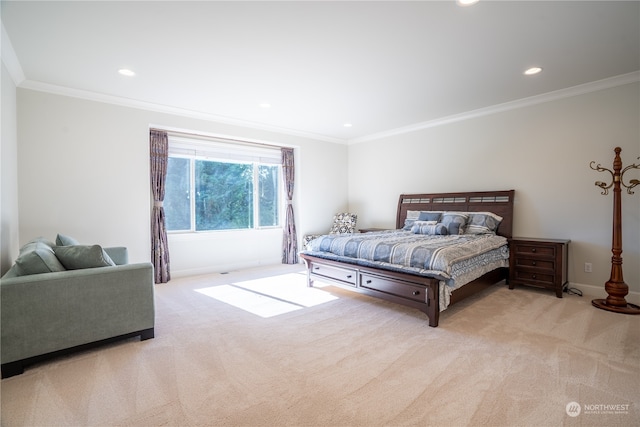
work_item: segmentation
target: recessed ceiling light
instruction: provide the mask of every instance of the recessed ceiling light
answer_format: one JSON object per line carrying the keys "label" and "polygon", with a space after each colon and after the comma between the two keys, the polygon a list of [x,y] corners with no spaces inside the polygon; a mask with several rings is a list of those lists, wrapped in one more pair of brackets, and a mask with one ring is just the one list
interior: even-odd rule
{"label": "recessed ceiling light", "polygon": [[542,70],[542,68],[538,67],[532,67],[524,71],[524,74],[527,75],[534,75],[540,73]]}
{"label": "recessed ceiling light", "polygon": [[129,69],[124,69],[124,68],[118,70],[119,74],[126,76],[135,76],[135,72]]}
{"label": "recessed ceiling light", "polygon": [[271,106],[271,104],[264,102],[265,103],[261,103],[258,105],[262,108],[270,108]]}
{"label": "recessed ceiling light", "polygon": [[457,0],[457,4],[461,6],[469,6],[477,3],[480,0]]}
{"label": "recessed ceiling light", "polygon": [[349,128],[350,127],[352,127],[352,124],[350,123],[346,123],[342,126]]}

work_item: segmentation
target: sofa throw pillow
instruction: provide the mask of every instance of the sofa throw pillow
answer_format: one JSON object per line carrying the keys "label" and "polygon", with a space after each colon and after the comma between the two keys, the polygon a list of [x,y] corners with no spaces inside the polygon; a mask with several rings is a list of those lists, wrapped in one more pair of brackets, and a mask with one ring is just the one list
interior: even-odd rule
{"label": "sofa throw pillow", "polygon": [[18,272],[18,268],[16,264],[15,264],[0,278],[5,279],[9,278],[18,277],[19,276]]}
{"label": "sofa throw pillow", "polygon": [[51,243],[44,239],[40,238],[25,244],[20,250],[18,257],[15,262],[15,268],[14,272],[18,276],[47,273],[51,272],[64,271],[65,267],[60,262],[57,258],[52,248]]}
{"label": "sofa throw pillow", "polygon": [[112,266],[116,265],[100,245],[72,245],[70,246],[57,246],[53,248],[55,254],[64,267],[69,270],[89,268]]}
{"label": "sofa throw pillow", "polygon": [[41,243],[52,248],[55,246],[55,243],[43,237],[38,237],[25,244],[25,247],[24,247],[20,249],[21,253],[22,251],[28,244],[33,243]]}
{"label": "sofa throw pillow", "polygon": [[78,245],[81,243],[72,237],[67,236],[62,234],[58,234],[56,238],[56,245],[59,246],[63,246]]}

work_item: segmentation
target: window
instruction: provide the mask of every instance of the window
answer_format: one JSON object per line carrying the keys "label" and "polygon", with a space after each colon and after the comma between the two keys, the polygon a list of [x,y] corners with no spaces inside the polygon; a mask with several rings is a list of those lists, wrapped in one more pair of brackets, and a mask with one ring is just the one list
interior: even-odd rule
{"label": "window", "polygon": [[169,135],[169,155],[164,204],[167,231],[202,231],[252,229],[281,226],[282,188],[280,157],[280,150],[273,148],[220,142],[215,140],[177,137]]}

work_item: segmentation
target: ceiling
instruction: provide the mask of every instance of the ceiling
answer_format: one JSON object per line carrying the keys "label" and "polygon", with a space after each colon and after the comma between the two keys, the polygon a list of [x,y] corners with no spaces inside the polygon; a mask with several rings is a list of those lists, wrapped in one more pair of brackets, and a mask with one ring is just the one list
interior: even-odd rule
{"label": "ceiling", "polygon": [[[347,143],[432,122],[605,79],[639,72],[640,66],[640,1],[484,1],[463,8],[454,1],[320,1],[250,2],[186,1],[43,2],[2,0],[1,19],[10,43],[3,42],[3,52],[11,46],[24,77],[18,86],[101,99],[226,122]],[[522,71],[535,65],[544,69],[536,76],[525,76]],[[120,68],[132,69],[137,75],[128,78],[117,73]],[[259,106],[269,102],[270,109]]]}

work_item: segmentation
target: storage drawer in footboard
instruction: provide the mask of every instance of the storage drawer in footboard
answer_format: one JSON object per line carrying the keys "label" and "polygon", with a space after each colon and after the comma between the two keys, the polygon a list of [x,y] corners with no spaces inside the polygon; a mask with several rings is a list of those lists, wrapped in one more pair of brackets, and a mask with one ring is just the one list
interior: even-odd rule
{"label": "storage drawer in footboard", "polygon": [[362,273],[360,279],[360,287],[377,291],[411,300],[422,302],[426,302],[427,296],[427,291],[425,287],[407,282],[386,278],[372,274]]}
{"label": "storage drawer in footboard", "polygon": [[319,278],[326,278],[334,280],[344,284],[356,287],[356,282],[357,274],[355,270],[348,269],[320,264],[312,263],[311,273],[316,276],[319,276]]}

